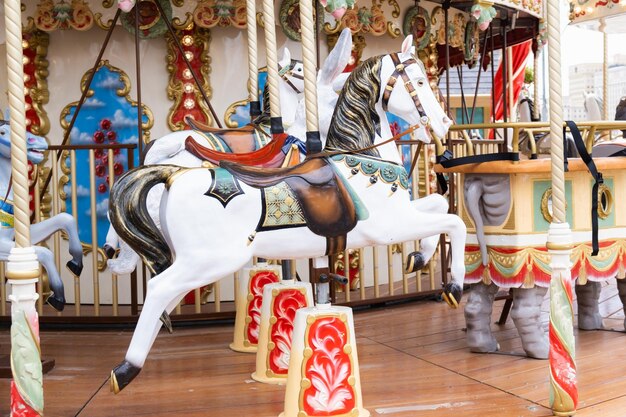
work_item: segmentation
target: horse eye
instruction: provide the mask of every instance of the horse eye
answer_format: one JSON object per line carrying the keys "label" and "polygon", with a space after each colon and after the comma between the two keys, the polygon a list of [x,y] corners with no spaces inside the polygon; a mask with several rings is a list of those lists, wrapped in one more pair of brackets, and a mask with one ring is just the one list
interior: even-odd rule
{"label": "horse eye", "polygon": [[419,87],[423,87],[425,84],[425,80],[422,78],[421,78],[417,80],[417,83]]}
{"label": "horse eye", "polygon": [[7,134],[6,133],[6,131],[4,130],[0,130],[0,134],[3,135]]}

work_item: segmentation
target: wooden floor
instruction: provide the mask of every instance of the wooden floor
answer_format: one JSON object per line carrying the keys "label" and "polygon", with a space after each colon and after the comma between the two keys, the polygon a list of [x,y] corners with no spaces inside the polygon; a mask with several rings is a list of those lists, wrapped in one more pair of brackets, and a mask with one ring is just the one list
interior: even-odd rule
{"label": "wooden floor", "polygon": [[[232,338],[232,326],[215,325],[207,327],[181,328],[171,335],[161,332],[141,375],[118,396],[109,392],[108,379],[110,369],[122,359],[131,337],[131,331],[43,331],[41,335],[44,355],[56,359],[56,368],[44,378],[46,417],[78,416],[83,417],[141,416],[162,417],[276,417],[283,409],[284,387],[255,383],[249,376],[254,370],[255,355],[231,352],[227,347]],[[424,301],[414,303],[357,312],[355,318],[364,404],[373,416],[426,417],[549,416],[548,362],[500,354],[471,354],[465,346],[464,322],[462,310],[452,311],[442,303]],[[577,354],[580,400],[578,416],[626,417],[626,333],[597,331],[577,333]],[[601,307],[606,326],[623,331],[623,315],[614,284],[603,288]],[[521,347],[511,320],[504,326],[493,326],[503,351],[521,352]],[[9,381],[0,379],[0,417],[9,416]],[[8,329],[0,332],[0,355],[9,352]],[[503,302],[499,301],[494,315],[500,312]],[[547,312],[543,321],[547,327]]]}

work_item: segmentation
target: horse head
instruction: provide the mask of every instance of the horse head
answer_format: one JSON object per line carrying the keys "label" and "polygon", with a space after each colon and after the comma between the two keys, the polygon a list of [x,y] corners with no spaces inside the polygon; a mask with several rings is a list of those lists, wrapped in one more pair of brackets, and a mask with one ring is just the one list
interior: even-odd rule
{"label": "horse head", "polygon": [[[42,137],[31,133],[27,131],[26,134],[26,139],[27,159],[32,163],[37,164],[43,161],[44,157],[43,153],[48,147],[46,140]],[[0,156],[11,159],[11,126],[9,120],[0,120]]]}
{"label": "horse head", "polygon": [[293,59],[291,59],[291,55],[289,49],[285,47],[283,50],[283,55],[279,60],[279,74],[283,81],[298,95],[302,94],[304,91],[304,86],[303,65],[301,61]]}
{"label": "horse head", "polygon": [[430,143],[432,133],[438,137],[444,137],[452,123],[439,104],[431,88],[420,60],[414,56],[414,48],[410,46],[413,38],[409,36],[403,43],[402,52],[369,58],[357,66],[349,76],[338,100],[327,137],[326,149],[352,151],[396,162],[399,157],[395,144],[388,144],[371,148],[373,144],[389,139],[392,135],[386,113],[389,112],[418,127],[415,132],[418,139]]}
{"label": "horse head", "polygon": [[432,90],[422,61],[416,57],[412,34],[403,41],[401,52],[387,55],[383,58],[381,73],[382,87],[381,94],[383,109],[397,115],[405,120],[411,125],[418,125],[422,126],[416,131],[418,139],[428,143],[431,139],[431,133],[440,138],[444,138],[453,122],[445,113]]}
{"label": "horse head", "polygon": [[597,95],[593,93],[584,93],[584,107],[587,114],[588,120],[603,120],[603,106],[604,108],[603,100]]}

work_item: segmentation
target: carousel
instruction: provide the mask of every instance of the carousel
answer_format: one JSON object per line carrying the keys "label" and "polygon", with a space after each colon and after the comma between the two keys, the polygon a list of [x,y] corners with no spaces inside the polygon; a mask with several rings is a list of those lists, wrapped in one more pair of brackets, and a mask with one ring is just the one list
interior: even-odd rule
{"label": "carousel", "polygon": [[[4,116],[0,123],[0,271],[5,278],[0,296],[0,415],[21,416],[310,416],[623,416],[625,381],[621,357],[624,327],[626,226],[619,190],[624,187],[626,97],[610,110],[608,35],[621,29],[626,10],[624,2],[571,1],[569,11],[559,2],[505,0],[443,1],[349,0],[306,1],[284,0],[100,0],[7,0],[4,4],[5,25],[0,36]],[[565,121],[561,57],[562,16],[568,13],[571,24],[604,32],[603,108],[591,97],[586,120]]]}

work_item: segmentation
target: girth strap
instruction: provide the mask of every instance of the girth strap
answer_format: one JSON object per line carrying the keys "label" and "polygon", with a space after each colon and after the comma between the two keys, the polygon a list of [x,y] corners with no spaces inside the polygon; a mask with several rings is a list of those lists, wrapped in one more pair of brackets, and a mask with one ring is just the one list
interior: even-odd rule
{"label": "girth strap", "polygon": [[[574,143],[581,158],[587,167],[588,170],[594,179],[594,184],[592,190],[591,212],[592,222],[592,251],[591,256],[595,256],[599,253],[598,230],[598,193],[599,187],[603,182],[603,176],[598,170],[591,156],[587,151],[586,147],[581,134],[575,122],[571,121],[565,121],[566,125],[570,130],[574,139]],[[566,143],[565,137],[566,133],[566,126],[563,129],[563,134],[564,146]],[[567,171],[567,157],[565,153],[564,158],[565,171]]]}

